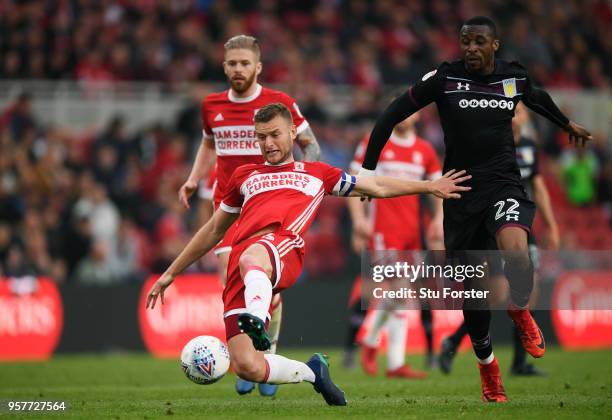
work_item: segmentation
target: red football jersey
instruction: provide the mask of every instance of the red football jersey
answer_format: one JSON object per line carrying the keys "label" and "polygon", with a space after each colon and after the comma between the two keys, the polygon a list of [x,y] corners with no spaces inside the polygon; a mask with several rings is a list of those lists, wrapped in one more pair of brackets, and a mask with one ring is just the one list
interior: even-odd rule
{"label": "red football jersey", "polygon": [[356,177],[345,173],[341,170],[322,162],[293,162],[282,165],[254,164],[242,166],[232,175],[220,206],[222,210],[232,213],[241,213],[236,233],[232,241],[233,246],[266,227],[273,226],[276,232],[286,232],[300,236],[308,229],[325,194],[331,194],[348,196],[355,185]]}
{"label": "red football jersey", "polygon": [[214,139],[217,158],[217,182],[214,198],[217,206],[223,196],[230,177],[237,168],[245,164],[254,163],[263,163],[264,159],[256,140],[253,118],[257,110],[268,104],[278,102],[282,103],[288,107],[292,114],[293,121],[299,134],[308,127],[308,123],[301,114],[294,99],[282,92],[262,87],[258,83],[256,92],[252,96],[244,98],[235,97],[231,89],[221,92],[208,95],[204,100],[201,108],[203,131],[205,137]]}
{"label": "red football jersey", "polygon": [[[413,134],[408,139],[399,139],[392,134],[389,140],[384,147],[376,168],[376,175],[380,175],[412,180],[435,179],[441,175],[441,167],[435,151],[429,142]],[[374,233],[374,249],[391,249],[389,244],[377,243],[377,238],[411,237],[419,238],[419,195],[412,195],[385,199],[375,199],[371,201],[369,213]],[[351,165],[351,169],[356,172],[361,167],[369,138],[365,137],[358,147]]]}

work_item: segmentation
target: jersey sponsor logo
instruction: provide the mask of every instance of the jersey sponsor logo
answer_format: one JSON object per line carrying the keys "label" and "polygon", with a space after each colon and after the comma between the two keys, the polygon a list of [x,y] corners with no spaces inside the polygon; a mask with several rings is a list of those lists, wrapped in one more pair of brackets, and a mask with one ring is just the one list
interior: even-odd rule
{"label": "jersey sponsor logo", "polygon": [[505,79],[502,81],[504,93],[505,96],[511,98],[515,97],[517,93],[516,83],[516,79],[514,78],[510,78],[512,79]]}
{"label": "jersey sponsor logo", "polygon": [[223,114],[219,113],[215,116],[214,121],[216,122],[225,120],[224,119]]}
{"label": "jersey sponsor logo", "polygon": [[431,71],[426,74],[422,77],[422,81],[425,81],[435,75],[437,71],[437,69],[432,71]]}
{"label": "jersey sponsor logo", "polygon": [[376,174],[379,175],[388,176],[412,180],[421,180],[425,173],[425,169],[422,164],[405,162],[396,162],[380,161],[376,169]]}
{"label": "jersey sponsor logo", "polygon": [[310,196],[315,196],[321,190],[322,184],[321,180],[311,175],[292,172],[279,172],[277,173],[268,173],[252,175],[245,180],[241,186],[241,192],[244,197],[245,204],[251,198],[261,193],[271,191],[283,189],[291,189],[299,191]]}
{"label": "jersey sponsor logo", "polygon": [[464,83],[458,82],[457,85],[457,90],[464,90],[468,91],[470,90],[470,86],[469,83]]}
{"label": "jersey sponsor logo", "polygon": [[259,146],[256,140],[254,126],[251,125],[247,126],[232,126],[216,127],[212,129],[215,142],[216,150],[217,155],[221,156],[242,155],[260,155],[261,153]]}
{"label": "jersey sponsor logo", "polygon": [[514,102],[509,100],[505,100],[489,99],[491,100],[483,99],[473,99],[469,100],[464,98],[459,101],[459,106],[464,109],[469,107],[470,108],[480,108],[484,109],[489,108],[496,109],[494,108],[513,110],[514,108]]}

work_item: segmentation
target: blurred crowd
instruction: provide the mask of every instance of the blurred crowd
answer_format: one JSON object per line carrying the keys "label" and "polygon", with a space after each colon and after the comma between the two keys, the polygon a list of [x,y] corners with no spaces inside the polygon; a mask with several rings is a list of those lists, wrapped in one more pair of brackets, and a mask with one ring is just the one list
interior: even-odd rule
{"label": "blurred crowd", "polygon": [[[128,80],[162,81],[170,85],[185,82],[224,82],[222,43],[233,34],[248,33],[256,35],[262,44],[264,67],[262,84],[278,83],[297,98],[320,143],[324,161],[346,168],[357,145],[389,98],[379,94],[383,85],[410,84],[440,61],[458,57],[457,27],[464,18],[476,14],[491,14],[499,23],[504,56],[523,61],[540,84],[571,89],[609,89],[612,66],[612,13],[607,1],[566,1],[562,6],[553,1],[452,1],[444,0],[399,2],[386,0],[320,1],[264,0],[253,2],[218,0],[118,1],[61,0],[55,1],[0,1],[0,79],[74,79],[95,85]],[[99,132],[75,133],[68,128],[44,126],[31,108],[34,92],[25,92],[0,112],[0,276],[47,275],[59,282],[100,285],[142,281],[147,274],[164,270],[186,243],[197,224],[197,200],[191,212],[182,207],[177,198],[178,187],[186,180],[201,133],[198,96],[179,113],[173,126],[154,125],[129,133],[120,114]],[[535,128],[552,173],[562,183],[566,200],[577,207],[600,203],[607,207],[612,221],[612,164],[601,138],[586,152],[568,151],[566,138],[546,124]],[[312,275],[342,271],[347,259],[350,227],[340,199],[326,198],[310,236],[306,270]],[[326,86],[351,84],[351,106],[340,121],[326,112]],[[435,109],[426,109],[418,129],[443,154],[442,136]],[[194,270],[214,270],[215,258],[203,259]]]}
{"label": "blurred crowd", "polygon": [[478,14],[491,15],[498,23],[502,43],[501,56],[521,60],[540,84],[557,87],[607,89],[612,75],[612,8],[607,0],[416,0],[408,1],[386,0],[262,0],[249,2],[225,0],[43,0],[17,1],[0,1],[0,74],[2,78],[71,79],[99,83],[130,80],[164,81],[170,84],[200,80],[222,81],[223,42],[234,34],[247,33],[256,36],[262,45],[264,66],[263,82],[289,85],[296,89],[311,89],[313,85],[342,84],[377,89],[384,84],[405,84],[413,81],[442,61],[455,59],[458,54],[457,32],[462,20]]}

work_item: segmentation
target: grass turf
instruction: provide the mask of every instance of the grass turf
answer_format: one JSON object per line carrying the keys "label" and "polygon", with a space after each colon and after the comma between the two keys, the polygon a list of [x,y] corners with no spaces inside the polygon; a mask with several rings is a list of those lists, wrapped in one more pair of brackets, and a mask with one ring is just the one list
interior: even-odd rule
{"label": "grass turf", "polygon": [[[138,418],[142,419],[165,418],[267,418],[312,417],[328,418],[343,417],[370,418],[472,418],[484,416],[499,418],[612,418],[612,351],[565,352],[555,348],[548,349],[545,357],[537,362],[537,366],[549,374],[544,378],[516,378],[507,374],[510,360],[510,351],[499,346],[496,351],[504,376],[504,384],[510,400],[509,404],[486,404],[481,402],[478,370],[471,354],[460,354],[455,361],[453,374],[446,376],[435,370],[427,380],[419,381],[367,377],[358,369],[351,371],[341,368],[341,351],[329,350],[333,378],[346,393],[349,405],[345,407],[328,407],[320,396],[314,392],[310,384],[282,385],[276,397],[268,398],[260,397],[256,390],[248,396],[238,396],[233,390],[235,376],[229,375],[213,386],[194,385],[185,378],[176,360],[157,360],[141,354],[113,355],[60,356],[43,363],[4,363],[0,364],[0,416],[27,418],[43,416],[47,418]],[[66,400],[70,406],[65,413],[9,413],[6,407],[7,400]],[[313,353],[308,351],[285,350],[283,354],[299,360],[305,360]],[[421,355],[408,357],[416,368],[424,362]]]}

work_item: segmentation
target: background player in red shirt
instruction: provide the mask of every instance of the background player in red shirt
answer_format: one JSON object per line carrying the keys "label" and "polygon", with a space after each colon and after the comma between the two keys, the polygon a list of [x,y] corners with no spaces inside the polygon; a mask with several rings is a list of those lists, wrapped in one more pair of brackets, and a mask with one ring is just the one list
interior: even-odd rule
{"label": "background player in red shirt", "polygon": [[227,342],[230,355],[235,372],[244,379],[260,383],[288,383],[311,382],[330,405],[346,405],[344,394],[331,380],[326,359],[318,353],[304,363],[273,354],[266,354],[256,351],[268,349],[272,342],[265,329],[273,296],[294,283],[301,271],[304,255],[304,243],[302,236],[308,229],[325,194],[333,194],[341,196],[362,195],[384,198],[411,194],[430,193],[443,198],[460,198],[459,193],[470,188],[457,185],[471,178],[464,172],[449,171],[445,176],[433,181],[412,181],[380,176],[357,177],[320,162],[294,162],[292,148],[296,133],[289,110],[282,104],[274,103],[259,109],[254,118],[257,136],[266,163],[244,165],[233,173],[219,210],[206,225],[199,230],[181,253],[152,287],[147,298],[146,306],[153,309],[159,295],[163,304],[164,292],[177,275],[215,246],[232,224],[240,217],[229,260],[228,280],[223,295]]}
{"label": "background player in red shirt", "polygon": [[[225,57],[223,67],[230,86],[228,90],[208,95],[204,100],[201,108],[203,131],[203,139],[198,149],[192,169],[188,179],[179,190],[179,198],[185,207],[189,208],[189,197],[195,192],[199,181],[205,179],[216,160],[216,182],[213,195],[214,204],[217,209],[225,192],[231,175],[239,166],[249,163],[264,163],[256,140],[253,119],[257,110],[270,103],[279,102],[287,106],[291,113],[296,126],[297,134],[296,141],[303,153],[303,161],[315,161],[319,159],[320,148],[308,123],[301,114],[294,99],[282,92],[266,88],[257,83],[257,79],[262,70],[261,55],[259,44],[255,38],[247,35],[239,35],[229,39],[225,44]],[[216,246],[215,253],[219,259],[218,274],[225,285],[229,253],[231,249],[230,243],[236,229],[232,226],[221,242]],[[275,351],[280,328],[282,305],[279,297],[274,303],[275,309],[271,326],[274,343],[271,352]],[[237,393],[244,394],[252,391],[254,385],[238,381],[236,387]],[[260,387],[260,393],[267,396],[274,395],[276,387]]]}
{"label": "background player in red shirt", "polygon": [[[420,202],[418,196],[407,196],[384,200],[374,200],[369,203],[369,215],[366,214],[366,204],[357,198],[349,200],[349,208],[353,222],[353,243],[356,249],[366,245],[370,252],[383,252],[422,249]],[[430,143],[416,135],[415,124],[419,117],[418,112],[395,126],[389,140],[382,151],[376,174],[411,180],[436,179],[441,175],[440,164],[435,151]],[[426,377],[426,373],[413,369],[405,363],[405,351],[407,336],[407,311],[382,302],[379,307],[370,309],[373,319],[361,343],[362,348],[361,359],[363,370],[370,375],[375,375],[377,370],[376,354],[379,343],[379,334],[382,328],[386,326],[388,331],[387,377],[422,378]],[[427,237],[433,242],[440,242],[443,236],[442,221],[442,201],[433,196],[433,216]],[[358,147],[351,168],[351,173],[357,173],[362,164],[368,140],[366,136]],[[360,310],[361,302],[356,302]]]}

